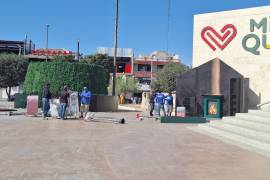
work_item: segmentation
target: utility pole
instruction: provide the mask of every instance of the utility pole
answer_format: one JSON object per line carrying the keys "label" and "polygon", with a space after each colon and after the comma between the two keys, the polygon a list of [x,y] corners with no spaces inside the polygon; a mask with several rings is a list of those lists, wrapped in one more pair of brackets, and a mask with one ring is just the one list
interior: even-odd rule
{"label": "utility pole", "polygon": [[114,62],[113,67],[114,65],[113,70],[113,82],[112,91],[112,95],[115,96],[116,79],[116,68],[117,70],[116,66],[117,52],[118,35],[118,0],[116,0],[116,9],[115,24],[114,40]]}
{"label": "utility pole", "polygon": [[46,25],[46,63],[48,60],[48,36],[49,34],[48,33],[50,25]]}
{"label": "utility pole", "polygon": [[80,61],[80,39],[78,37],[77,44],[77,60]]}
{"label": "utility pole", "polygon": [[168,0],[168,5],[167,9],[168,7],[167,11],[168,15],[167,13],[167,40],[166,45],[167,59],[169,59],[169,40],[170,36],[169,38],[170,32],[170,25],[171,11],[171,0]]}

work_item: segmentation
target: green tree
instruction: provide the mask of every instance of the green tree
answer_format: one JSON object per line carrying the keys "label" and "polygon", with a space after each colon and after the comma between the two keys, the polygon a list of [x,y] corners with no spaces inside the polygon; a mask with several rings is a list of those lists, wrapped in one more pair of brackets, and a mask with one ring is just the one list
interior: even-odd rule
{"label": "green tree", "polygon": [[159,90],[166,92],[172,91],[176,90],[176,78],[177,74],[185,72],[189,70],[189,67],[183,64],[174,63],[170,63],[166,65],[165,65],[163,69],[159,72],[158,73],[156,80],[154,80],[151,84],[151,88],[156,91]]}
{"label": "green tree", "polygon": [[62,62],[73,62],[75,57],[73,56],[75,55],[54,55],[53,57],[53,61]]}
{"label": "green tree", "polygon": [[104,54],[96,54],[92,55],[87,55],[83,57],[81,61],[89,64],[93,64],[100,65],[104,67],[104,69],[107,69],[109,73],[110,71],[111,73],[112,68],[112,64],[110,64],[108,55]]}
{"label": "green tree", "polygon": [[29,63],[27,58],[13,54],[0,54],[0,88],[5,88],[8,98],[8,100],[10,100],[11,92],[11,87],[14,87],[19,85],[24,81],[27,70],[28,64]]}
{"label": "green tree", "polygon": [[110,76],[109,73],[111,73],[113,70],[113,64],[110,63],[108,55],[104,54],[96,54],[92,55],[88,55],[84,56],[81,60],[82,63],[86,63],[90,64],[99,65],[103,67],[107,72],[107,76],[108,82],[106,83],[109,83]]}
{"label": "green tree", "polygon": [[[120,77],[117,77],[116,80],[116,92],[117,94],[126,93],[132,93],[137,91],[138,85],[138,80],[133,77],[124,75]],[[110,93],[112,89],[112,83],[110,83],[109,90]]]}

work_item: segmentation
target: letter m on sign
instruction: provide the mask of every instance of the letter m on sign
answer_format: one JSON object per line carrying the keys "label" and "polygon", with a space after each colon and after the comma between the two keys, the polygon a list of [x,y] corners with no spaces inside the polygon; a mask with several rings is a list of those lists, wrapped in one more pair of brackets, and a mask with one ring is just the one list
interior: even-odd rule
{"label": "letter m on sign", "polygon": [[260,29],[262,26],[262,31],[263,33],[267,33],[267,18],[264,18],[258,23],[253,19],[250,20],[250,32],[254,32],[256,26],[257,29]]}

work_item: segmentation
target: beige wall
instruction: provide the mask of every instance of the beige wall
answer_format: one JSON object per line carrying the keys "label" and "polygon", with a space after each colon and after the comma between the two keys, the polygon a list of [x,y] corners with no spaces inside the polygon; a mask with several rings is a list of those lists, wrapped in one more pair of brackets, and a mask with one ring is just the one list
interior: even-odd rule
{"label": "beige wall", "polygon": [[[197,15],[194,16],[193,52],[193,60],[192,64],[193,68],[198,66],[212,59],[217,57],[224,61],[227,64],[246,77],[250,79],[250,87],[258,96],[261,95],[261,100],[262,102],[270,100],[270,95],[269,91],[270,87],[270,49],[265,49],[262,45],[262,34],[263,36],[262,28],[260,29],[255,28],[254,32],[250,32],[250,20],[254,19],[256,23],[260,23],[263,18],[267,18],[267,39],[267,44],[270,44],[270,6],[264,6],[266,7],[261,7],[213,13]],[[209,34],[215,37],[211,31],[206,31],[207,35],[205,37],[216,49],[215,51],[207,45],[201,36],[202,30],[207,26],[212,26],[222,37],[226,32],[230,35],[223,41],[225,42],[232,33],[231,27],[223,33],[219,31],[227,24],[231,24],[235,26],[237,30],[237,33],[234,39],[222,50],[209,38]],[[257,51],[260,51],[260,55],[256,55],[244,49],[242,45],[243,38],[248,34],[253,34],[258,35],[261,44]],[[256,44],[254,39],[249,39],[246,43],[248,47],[252,47]],[[224,42],[216,40],[221,44]]]}

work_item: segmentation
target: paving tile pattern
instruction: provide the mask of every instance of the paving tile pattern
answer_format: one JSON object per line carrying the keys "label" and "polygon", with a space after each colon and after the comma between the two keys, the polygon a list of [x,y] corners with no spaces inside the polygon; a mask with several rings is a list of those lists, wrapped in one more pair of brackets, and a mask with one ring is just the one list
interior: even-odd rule
{"label": "paving tile pattern", "polygon": [[0,179],[7,180],[86,180],[191,180],[270,180],[270,159],[252,152],[247,151],[200,134],[195,133],[186,128],[195,125],[175,124],[161,124],[152,119],[136,120],[136,112],[123,112],[119,113],[98,113],[99,116],[108,116],[118,118],[125,117],[128,123],[123,125],[109,122],[85,122],[81,120],[42,120],[39,118],[20,116],[0,116]]}

